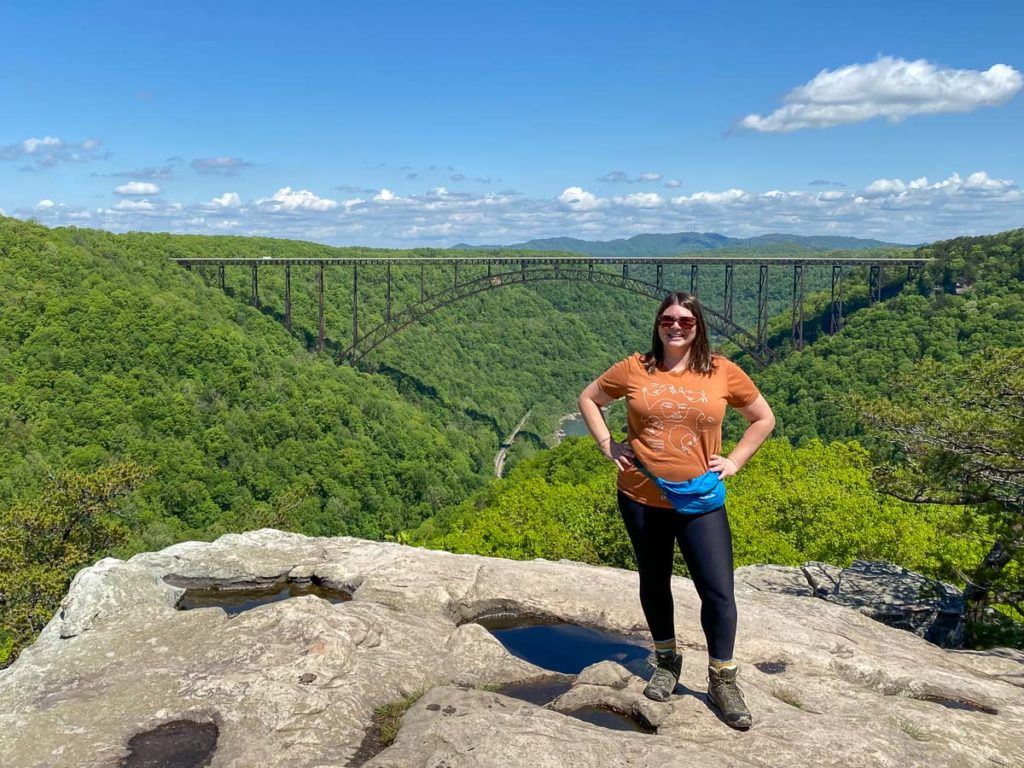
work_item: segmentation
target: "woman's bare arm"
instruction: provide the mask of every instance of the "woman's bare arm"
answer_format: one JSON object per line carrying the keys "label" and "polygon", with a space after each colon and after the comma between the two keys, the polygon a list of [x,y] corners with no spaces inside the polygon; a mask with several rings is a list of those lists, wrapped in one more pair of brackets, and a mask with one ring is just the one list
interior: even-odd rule
{"label": "woman's bare arm", "polygon": [[604,419],[601,407],[612,403],[613,399],[605,393],[595,381],[590,383],[579,396],[578,403],[581,415],[590,433],[605,456],[614,462],[621,471],[633,467],[633,456],[632,449],[626,444],[618,443],[611,438],[610,432]]}

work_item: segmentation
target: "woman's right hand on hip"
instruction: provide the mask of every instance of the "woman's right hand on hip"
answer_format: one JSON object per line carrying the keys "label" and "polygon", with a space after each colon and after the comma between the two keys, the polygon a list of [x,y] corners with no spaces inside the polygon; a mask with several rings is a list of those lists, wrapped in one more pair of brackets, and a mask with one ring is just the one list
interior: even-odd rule
{"label": "woman's right hand on hip", "polygon": [[621,472],[634,467],[633,461],[634,457],[631,447],[626,443],[620,443],[610,440],[605,456],[615,463]]}

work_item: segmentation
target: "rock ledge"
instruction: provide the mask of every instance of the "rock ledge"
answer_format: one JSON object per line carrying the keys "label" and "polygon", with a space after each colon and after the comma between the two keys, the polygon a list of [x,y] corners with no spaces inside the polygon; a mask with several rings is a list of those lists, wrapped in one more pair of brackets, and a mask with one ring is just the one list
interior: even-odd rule
{"label": "rock ledge", "polygon": [[[122,561],[107,558],[77,575],[62,606],[38,639],[0,679],[0,762],[17,768],[119,766],[125,761],[132,737],[165,724],[192,721],[216,734],[213,768],[346,766],[356,763],[375,708],[421,689],[427,691],[405,715],[395,744],[365,763],[370,768],[431,768],[463,766],[648,766],[710,764],[725,766],[967,766],[1024,764],[1024,654],[1006,649],[981,652],[945,650],[839,604],[761,590],[737,577],[739,677],[755,719],[750,732],[734,732],[719,719],[706,700],[706,652],[698,618],[699,602],[691,581],[677,577],[673,584],[684,667],[675,697],[663,705],[643,698],[643,680],[613,661],[599,662],[577,675],[571,688],[544,707],[489,691],[489,687],[549,676],[549,672],[511,654],[473,618],[494,613],[541,616],[626,633],[645,630],[635,572],[566,562],[521,562],[439,552],[349,538],[310,538],[268,529],[202,543],[189,542]],[[185,584],[264,587],[291,579],[349,593],[352,600],[334,604],[312,594],[272,603],[229,617],[221,608],[175,609]],[[655,735],[609,730],[566,715],[584,705],[608,708],[642,719],[658,730]]]}

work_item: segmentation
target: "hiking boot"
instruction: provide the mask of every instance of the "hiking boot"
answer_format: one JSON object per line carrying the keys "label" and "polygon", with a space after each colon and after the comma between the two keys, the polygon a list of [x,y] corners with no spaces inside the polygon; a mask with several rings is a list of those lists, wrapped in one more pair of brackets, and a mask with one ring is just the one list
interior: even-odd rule
{"label": "hiking boot", "polygon": [[651,699],[662,702],[668,701],[680,677],[682,664],[682,655],[675,652],[671,658],[663,660],[655,654],[657,660],[656,667],[644,692],[645,696]]}
{"label": "hiking boot", "polygon": [[751,727],[752,719],[736,681],[738,668],[717,670],[713,667],[708,666],[708,694],[711,701],[720,712],[728,725],[738,729],[745,730]]}

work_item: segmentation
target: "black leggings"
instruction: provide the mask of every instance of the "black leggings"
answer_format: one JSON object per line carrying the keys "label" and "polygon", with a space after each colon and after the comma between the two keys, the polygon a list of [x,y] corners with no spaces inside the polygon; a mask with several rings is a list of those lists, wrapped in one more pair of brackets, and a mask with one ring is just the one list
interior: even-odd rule
{"label": "black leggings", "polygon": [[733,560],[730,530],[725,506],[704,514],[688,515],[638,502],[618,491],[618,506],[635,552],[640,578],[640,601],[654,641],[668,640],[674,637],[674,608],[671,590],[672,563],[675,544],[677,540],[701,601],[701,622],[710,656],[720,660],[730,660],[733,654],[737,622],[737,611],[734,597]]}

